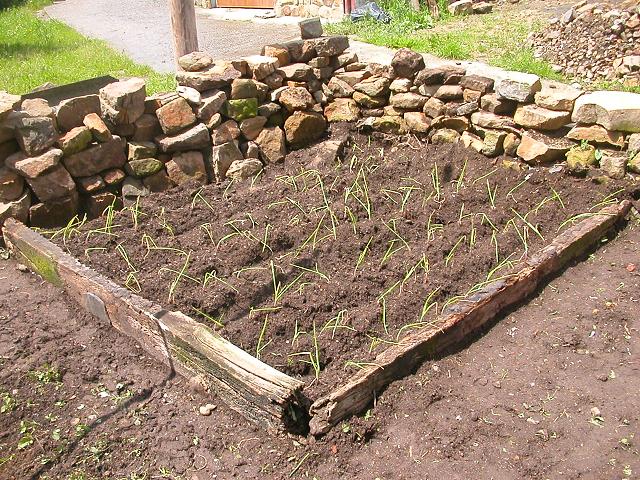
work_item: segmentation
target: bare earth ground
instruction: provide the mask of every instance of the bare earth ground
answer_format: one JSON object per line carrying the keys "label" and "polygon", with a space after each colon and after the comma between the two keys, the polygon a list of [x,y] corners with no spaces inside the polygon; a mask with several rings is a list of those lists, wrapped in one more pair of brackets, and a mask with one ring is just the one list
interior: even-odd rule
{"label": "bare earth ground", "polygon": [[[18,271],[14,260],[0,261],[0,391],[16,401],[14,406],[3,396],[7,412],[0,414],[0,477],[10,479],[41,478],[70,479],[107,478],[117,479],[302,478],[332,479],[547,478],[577,479],[636,478],[640,470],[639,441],[640,378],[638,365],[640,282],[638,266],[632,273],[629,264],[640,265],[640,226],[636,220],[609,243],[605,243],[587,260],[567,269],[526,305],[507,316],[464,349],[422,366],[415,374],[388,387],[369,414],[341,425],[323,439],[269,437],[218,402],[190,392],[185,382],[151,360],[131,341],[74,308],[66,297],[34,275]],[[198,407],[209,400],[219,406],[210,417],[199,416]],[[54,374],[43,373],[45,362],[61,373],[60,385]]]}

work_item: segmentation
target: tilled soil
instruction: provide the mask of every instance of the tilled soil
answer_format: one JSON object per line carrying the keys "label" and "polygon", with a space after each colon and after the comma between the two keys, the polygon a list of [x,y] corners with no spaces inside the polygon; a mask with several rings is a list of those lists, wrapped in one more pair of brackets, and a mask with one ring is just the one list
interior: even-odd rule
{"label": "tilled soil", "polygon": [[[567,478],[571,479],[635,478],[640,468],[638,440],[640,397],[638,309],[640,305],[640,225],[636,220],[584,261],[567,269],[524,306],[504,318],[460,350],[424,364],[412,375],[387,387],[368,414],[346,421],[322,439],[268,435],[214,399],[190,392],[185,381],[151,359],[128,338],[79,311],[60,291],[31,274],[18,271],[15,261],[0,261],[0,394],[14,403],[0,414],[0,479],[175,479],[196,480],[221,479],[352,478],[356,480]],[[45,363],[61,377],[46,384],[35,372],[43,372]],[[32,429],[33,442],[18,450],[22,425]],[[210,417],[199,416],[197,407],[210,401],[218,405]]]}
{"label": "tilled soil", "polygon": [[[210,185],[200,190],[187,188],[144,199],[138,205],[115,214],[107,232],[104,217],[53,238],[85,262],[116,281],[169,308],[178,309],[214,327],[232,342],[286,373],[307,381],[306,394],[312,399],[331,390],[401,336],[433,320],[439,311],[485,280],[507,274],[512,264],[554,237],[559,229],[571,224],[568,219],[601,208],[603,202],[628,196],[623,183],[595,184],[541,168],[525,172],[509,170],[479,154],[456,145],[425,145],[415,138],[373,137],[352,133],[340,163],[325,160],[326,145],[291,153],[284,165],[272,166],[255,183]],[[337,126],[332,138],[347,136],[347,126]]]}

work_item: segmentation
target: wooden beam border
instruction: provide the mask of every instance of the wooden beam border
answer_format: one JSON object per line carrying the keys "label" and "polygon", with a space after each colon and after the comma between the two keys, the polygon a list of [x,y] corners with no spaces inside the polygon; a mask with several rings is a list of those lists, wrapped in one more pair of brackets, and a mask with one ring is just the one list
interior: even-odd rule
{"label": "wooden beam border", "polygon": [[596,243],[619,221],[627,215],[631,207],[631,202],[625,200],[618,204],[607,207],[567,229],[533,256],[523,261],[513,274],[488,284],[478,291],[446,310],[429,326],[406,336],[396,345],[391,346],[379,354],[374,361],[358,372],[348,381],[329,394],[315,401],[310,408],[310,432],[315,435],[327,433],[331,427],[347,417],[361,412],[370,404],[376,393],[392,382],[409,374],[426,359],[462,341],[471,333],[492,320],[507,308],[518,304],[536,291],[544,279],[561,270],[568,262],[584,253]]}
{"label": "wooden beam border", "polygon": [[176,372],[204,387],[205,391],[216,394],[231,408],[247,418],[273,432],[290,431],[301,433],[308,429],[308,402],[302,392],[304,383],[285,374],[262,362],[223,338],[211,329],[180,312],[165,310],[160,306],[134,294],[94,271],[39,234],[14,219],[7,219],[2,230],[6,244],[19,260],[44,279],[61,288],[87,311],[132,338],[154,357],[167,364]]}

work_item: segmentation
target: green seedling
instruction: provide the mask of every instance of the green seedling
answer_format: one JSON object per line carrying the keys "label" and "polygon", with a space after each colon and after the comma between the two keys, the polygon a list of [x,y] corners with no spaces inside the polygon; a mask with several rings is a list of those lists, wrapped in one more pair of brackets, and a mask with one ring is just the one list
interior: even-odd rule
{"label": "green seedling", "polygon": [[496,209],[495,203],[497,192],[498,185],[496,184],[495,188],[492,191],[488,178],[486,182],[486,183],[489,201],[492,209]]}
{"label": "green seedling", "polygon": [[154,239],[146,233],[144,233],[141,238],[141,243],[147,250],[143,258],[147,258],[151,251],[168,251],[176,253],[180,255],[186,256],[188,254],[183,250],[171,247],[164,247],[158,246]]}
{"label": "green seedling", "polygon": [[315,378],[314,382],[318,380],[321,371],[320,354],[318,339],[315,322],[314,320],[312,328],[312,340],[313,350],[311,351],[299,352],[288,355],[291,357],[298,356],[309,357],[309,360],[300,360],[305,363],[309,363],[312,367],[314,371]]}
{"label": "green seedling", "polygon": [[491,244],[494,245],[496,262],[499,262],[499,249],[497,237],[496,232],[496,230],[493,230],[491,234]]}
{"label": "green seedling", "polygon": [[173,228],[169,222],[167,221],[166,216],[165,208],[161,207],[160,213],[156,216],[160,222],[161,227],[166,230],[169,234],[169,235],[174,236],[175,233]]}
{"label": "green seedling", "polygon": [[512,200],[516,203],[518,203],[514,195],[522,186],[528,182],[529,176],[526,176],[523,180],[513,187],[508,191],[505,197],[507,200],[511,197]]}
{"label": "green seedling", "polygon": [[278,280],[276,270],[275,264],[270,260],[270,266],[271,270],[274,293],[274,305],[275,307],[282,298],[302,277],[305,273],[302,273],[297,276],[288,284],[284,285]]}
{"label": "green seedling", "polygon": [[363,166],[361,166],[352,185],[345,189],[344,200],[345,205],[348,202],[349,198],[353,198],[355,202],[361,206],[367,214],[367,218],[371,220],[372,210],[372,205],[365,171]]}
{"label": "green seedling", "polygon": [[365,260],[366,257],[370,250],[370,246],[373,239],[373,236],[371,236],[366,244],[360,253],[356,262],[356,263],[353,274],[355,275],[356,272],[358,268],[362,265]]}
{"label": "green seedling", "polygon": [[74,234],[76,235],[80,234],[80,228],[82,228],[88,219],[85,213],[81,219],[77,214],[62,228],[53,232],[50,238],[52,240],[56,239],[57,237],[62,236],[63,244],[66,248],[66,242],[71,239]]}
{"label": "green seedling", "polygon": [[224,324],[222,320],[222,315],[218,318],[213,317],[209,315],[205,312],[195,307],[194,308],[194,309],[197,313],[216,326],[220,328],[224,328]]}
{"label": "green seedling", "polygon": [[58,384],[62,381],[62,376],[59,370],[51,365],[46,363],[39,368],[28,372],[27,375],[32,381],[35,381],[41,385],[46,385],[52,383]]}
{"label": "green seedling", "polygon": [[456,181],[455,182],[456,186],[455,190],[458,194],[460,189],[464,186],[463,180],[464,182],[464,178],[466,171],[467,166],[468,158],[465,158],[461,171]]}
{"label": "green seedling", "polygon": [[435,212],[436,211],[432,211],[428,219],[426,228],[427,232],[427,241],[434,240],[436,232],[443,231],[444,229],[444,225],[440,223],[436,223],[432,222],[432,218]]}
{"label": "green seedling", "polygon": [[124,286],[135,293],[140,293],[142,289],[136,275],[139,271],[135,266],[131,260],[127,252],[124,247],[122,242],[116,245],[116,250],[121,256],[125,261],[128,267],[127,275]]}
{"label": "green seedling", "polygon": [[322,334],[326,330],[331,330],[331,337],[333,340],[338,329],[343,329],[351,331],[356,331],[356,329],[343,323],[347,314],[347,310],[341,310],[322,327],[320,334]]}
{"label": "green seedling", "polygon": [[620,189],[615,191],[606,196],[599,202],[594,205],[590,210],[598,210],[606,206],[615,204],[619,202],[617,196],[625,191],[623,187]]}
{"label": "green seedling", "polygon": [[494,169],[483,175],[473,180],[472,184],[475,185],[476,183],[486,179],[492,175],[497,171],[497,168],[494,168]]}
{"label": "green seedling", "polygon": [[266,343],[264,343],[264,339],[268,325],[268,321],[269,315],[265,315],[263,324],[260,332],[256,349],[256,358],[260,359],[262,351],[271,343],[271,339]]}
{"label": "green seedling", "polygon": [[399,345],[398,341],[394,341],[383,339],[379,337],[373,336],[368,334],[366,335],[370,340],[369,353],[371,354],[378,346],[382,344],[389,345]]}
{"label": "green seedling", "polygon": [[236,293],[240,293],[238,289],[228,282],[221,278],[215,270],[209,272],[205,272],[202,282],[202,288],[206,288],[207,286],[212,280],[220,283],[226,287],[232,290]]}
{"label": "green seedling", "polygon": [[198,202],[202,203],[203,204],[213,212],[215,213],[215,211],[213,207],[205,197],[202,193],[204,187],[202,187],[194,193],[193,198],[191,204],[191,209],[193,210]]}
{"label": "green seedling", "polygon": [[[520,213],[515,210],[516,209],[511,208],[512,212],[529,228],[542,240],[544,241],[544,238],[537,227],[533,226],[526,218],[528,214],[523,217]],[[514,225],[515,227],[515,223],[514,221]]]}
{"label": "green seedling", "polygon": [[0,393],[0,397],[1,401],[0,406],[0,413],[3,414],[12,412],[16,408],[17,404],[15,397],[11,396],[8,392]]}
{"label": "green seedling", "polygon": [[301,265],[294,264],[290,264],[292,267],[301,270],[318,276],[324,280],[328,282],[329,280],[329,276],[319,271],[317,263],[316,263],[314,268],[313,269],[305,267]]}
{"label": "green seedling", "polygon": [[[382,221],[383,225],[393,234],[395,238],[388,242],[389,244],[387,249],[380,263],[383,264],[396,253],[400,251],[405,248],[411,250],[408,243],[406,241],[400,234],[397,229],[396,223],[397,219],[392,219],[388,222]],[[396,245],[400,245],[397,248]]]}
{"label": "green seedling", "polygon": [[95,229],[88,231],[86,237],[88,241],[91,235],[98,234],[109,236],[113,236],[117,237],[117,234],[113,234],[113,229],[122,226],[113,224],[116,212],[115,204],[116,200],[115,197],[110,205],[106,207],[102,214],[105,219],[105,223],[103,227]]}
{"label": "green seedling", "polygon": [[251,318],[255,315],[258,315],[264,313],[274,313],[279,311],[284,307],[280,306],[279,306],[257,307],[250,306],[249,318]]}
{"label": "green seedling", "polygon": [[466,240],[466,235],[462,235],[457,241],[451,249],[448,254],[445,258],[445,267],[448,267],[449,265],[452,261],[455,253],[460,244]]}
{"label": "green seedling", "polygon": [[134,226],[134,230],[137,230],[139,224],[139,220],[142,215],[146,215],[140,207],[141,203],[141,197],[137,195],[135,203],[125,208],[131,212],[132,222]]}
{"label": "green seedling", "polygon": [[440,203],[443,201],[441,188],[439,176],[437,163],[434,164],[431,174],[431,178],[434,191],[435,195],[434,200],[436,203]]}
{"label": "green seedling", "polygon": [[186,273],[188,269],[190,258],[192,252],[189,252],[186,256],[185,260],[180,270],[177,271],[168,267],[164,267],[160,268],[159,273],[166,272],[171,273],[176,275],[170,285],[168,295],[168,301],[171,302],[174,300],[176,291],[178,286],[182,279],[186,279],[191,281],[197,284],[203,283],[198,279],[191,276]]}
{"label": "green seedling", "polygon": [[363,369],[369,367],[374,366],[378,368],[383,368],[382,366],[376,363],[370,362],[359,362],[348,360],[350,361],[346,361],[344,365],[345,369],[349,367],[353,367],[357,369]]}

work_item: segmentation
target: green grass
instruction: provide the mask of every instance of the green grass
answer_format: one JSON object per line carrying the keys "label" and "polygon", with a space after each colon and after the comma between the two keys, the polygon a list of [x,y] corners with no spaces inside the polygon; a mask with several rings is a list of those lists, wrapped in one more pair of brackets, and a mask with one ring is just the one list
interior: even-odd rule
{"label": "green grass", "polygon": [[169,91],[176,87],[172,74],[160,74],[145,66],[137,64],[125,55],[110,48],[106,42],[85,37],[63,23],[53,20],[43,20],[36,16],[38,9],[52,2],[45,0],[28,0],[22,5],[0,10],[0,89],[16,94],[26,93],[47,82],[59,85],[103,75],[111,75],[118,78],[135,76],[147,78],[147,92]]}
{"label": "green grass", "polygon": [[[534,73],[546,78],[561,79],[562,76],[554,72],[548,62],[534,58],[533,50],[525,46],[525,41],[528,34],[541,28],[543,24],[540,19],[528,16],[498,12],[484,15],[475,15],[464,17],[453,17],[445,15],[430,28],[426,25],[416,27],[406,20],[406,12],[411,10],[406,2],[404,9],[396,5],[402,0],[392,0],[393,10],[387,8],[388,2],[383,1],[383,7],[393,15],[391,25],[383,25],[371,20],[356,22],[347,20],[325,27],[332,33],[354,35],[359,39],[369,43],[396,48],[406,47],[421,52],[429,53],[442,58],[483,61],[506,69]],[[442,7],[440,11],[447,12]]]}

